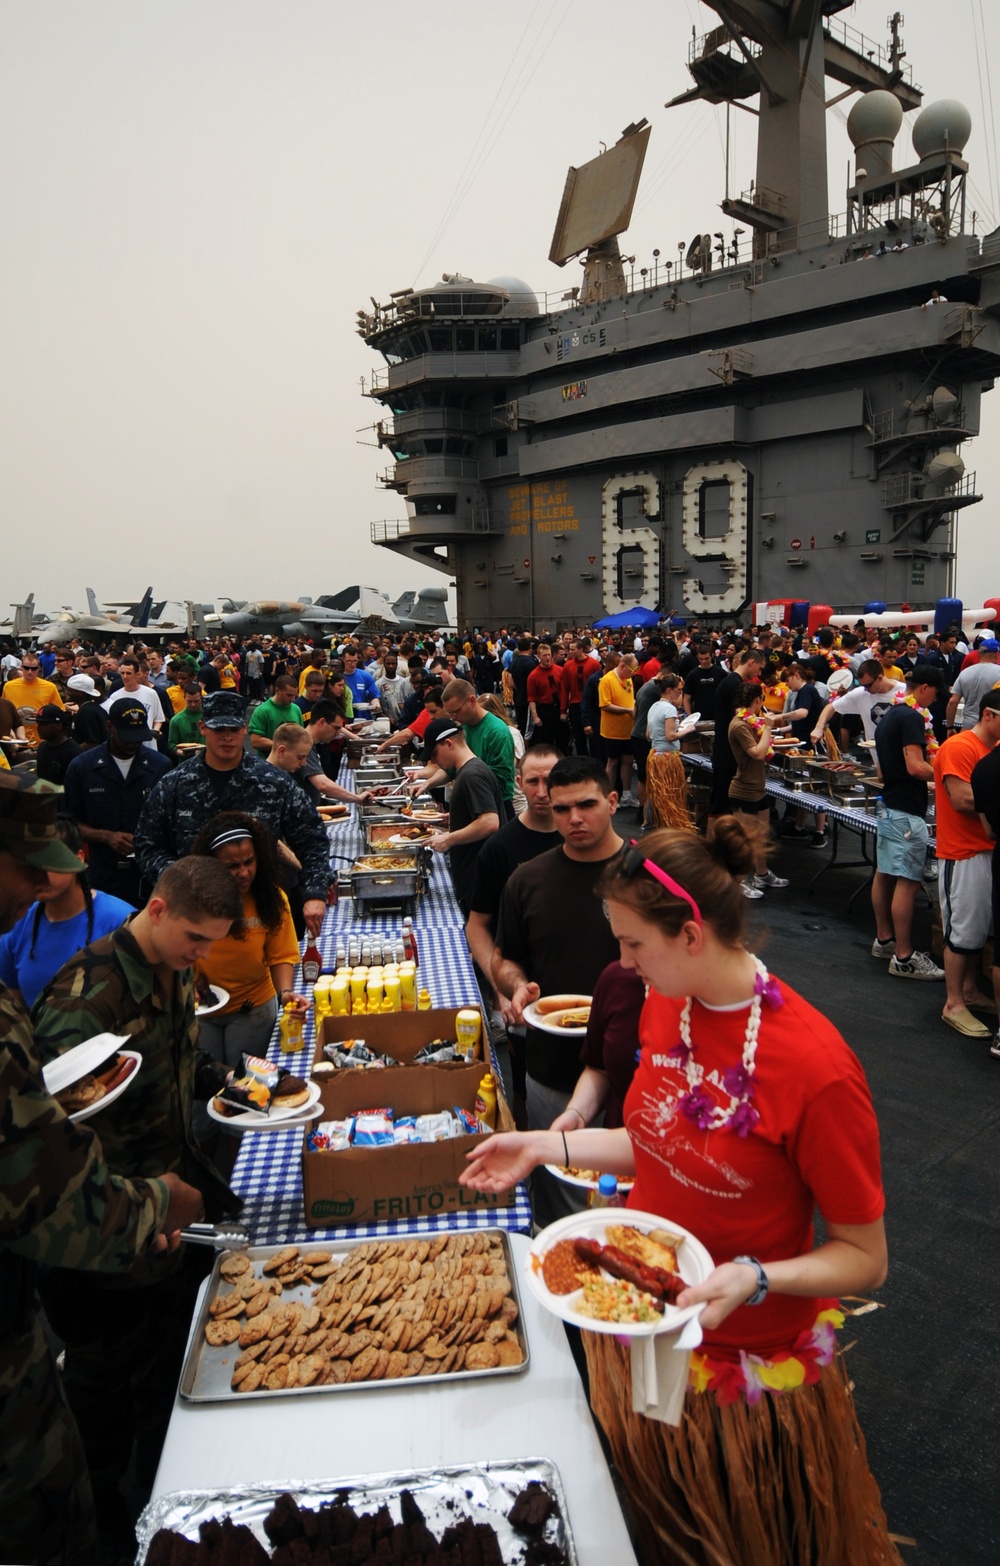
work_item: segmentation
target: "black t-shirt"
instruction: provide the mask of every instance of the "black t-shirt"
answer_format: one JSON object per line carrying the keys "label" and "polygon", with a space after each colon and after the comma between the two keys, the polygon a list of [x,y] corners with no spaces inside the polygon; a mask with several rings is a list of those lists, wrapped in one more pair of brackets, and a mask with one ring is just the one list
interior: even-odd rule
{"label": "black t-shirt", "polygon": [[561,846],[562,839],[557,831],[541,832],[527,828],[518,818],[505,823],[497,833],[485,840],[477,861],[474,890],[470,902],[471,910],[488,915],[494,934],[504,887],[516,868],[553,848]]}
{"label": "black t-shirt", "polygon": [[816,679],[823,683],[827,683],[833,671],[833,667],[829,659],[820,653],[816,653],[804,660],[805,666],[815,671]]}
{"label": "black t-shirt", "polygon": [[[562,845],[522,865],[513,873],[502,894],[496,942],[504,958],[516,962],[545,995],[564,993],[592,994],[604,968],[619,957],[619,949],[594,888],[610,861],[580,861],[570,859]],[[539,1083],[561,1092],[571,1092],[581,1072],[578,1041],[529,1028],[526,1040],[526,1071]]]}
{"label": "black t-shirt", "polygon": [[36,759],[37,778],[62,786],[69,763],[81,750],[81,746],[69,737],[64,743],[56,746],[45,740],[39,744]]}
{"label": "black t-shirt", "polygon": [[996,748],[981,760],[975,767],[971,775],[971,783],[975,807],[987,820],[996,840],[992,855],[994,924],[1000,912],[1000,748]]}
{"label": "black t-shirt", "polygon": [[791,723],[791,733],[800,743],[811,744],[811,734],[825,705],[814,684],[807,683],[799,690],[789,694],[794,709],[807,708],[807,716],[803,719],[796,720]]}
{"label": "black t-shirt", "polygon": [[511,662],[510,671],[516,694],[519,700],[527,701],[526,686],[528,677],[534,668],[538,667],[539,661],[533,654],[515,654]]}
{"label": "black t-shirt", "polygon": [[716,688],[715,697],[715,731],[713,741],[713,771],[719,771],[735,776],[736,764],[728,739],[729,726],[735,714],[740,690],[745,682],[740,674],[733,672],[725,675]]}
{"label": "black t-shirt", "polygon": [[690,698],[692,711],[699,712],[703,721],[712,721],[715,716],[717,689],[727,677],[726,673],[717,663],[713,663],[707,668],[703,669],[698,665],[685,678],[683,687],[684,695]]}
{"label": "black t-shirt", "polygon": [[[500,785],[492,770],[477,757],[472,757],[458,772],[451,793],[449,831],[458,831],[486,814],[495,813],[502,824],[506,817]],[[475,884],[476,864],[485,839],[454,846],[449,849],[452,880],[456,897],[464,911],[469,907]]]}
{"label": "black t-shirt", "polygon": [[72,722],[72,738],[81,746],[95,747],[104,743],[108,737],[108,717],[102,706],[96,701],[85,700],[80,703],[79,709]]}
{"label": "black t-shirt", "polygon": [[904,746],[920,746],[921,754],[926,758],[926,730],[923,716],[904,702],[889,709],[876,728],[876,748],[883,781],[882,798],[886,807],[921,817],[927,816],[928,792],[926,781],[912,777],[906,769]]}

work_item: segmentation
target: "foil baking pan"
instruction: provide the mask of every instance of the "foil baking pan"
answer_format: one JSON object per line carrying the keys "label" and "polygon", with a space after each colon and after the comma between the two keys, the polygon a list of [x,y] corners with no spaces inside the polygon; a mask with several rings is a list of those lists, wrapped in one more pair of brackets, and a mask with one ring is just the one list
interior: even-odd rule
{"label": "foil baking pan", "polygon": [[228,1490],[176,1491],[157,1498],[146,1507],[137,1524],[138,1551],[137,1566],[143,1566],[152,1538],[163,1527],[197,1542],[200,1523],[228,1516],[234,1523],[249,1526],[265,1549],[270,1548],[263,1524],[279,1494],[290,1493],[300,1506],[314,1509],[333,1500],[347,1501],[357,1512],[376,1512],[385,1504],[396,1522],[400,1520],[400,1493],[405,1488],[412,1493],[432,1533],[439,1539],[448,1527],[464,1519],[490,1524],[496,1531],[505,1566],[523,1566],[529,1541],[515,1532],[506,1518],[516,1497],[529,1482],[536,1481],[550,1491],[558,1506],[540,1535],[544,1541],[562,1549],[568,1566],[579,1566],[561,1480],[557,1467],[545,1458],[528,1458],[448,1468],[416,1470],[402,1473],[381,1473],[330,1480],[242,1486]]}
{"label": "foil baking pan", "polygon": [[[228,1292],[230,1285],[220,1276],[224,1253],[218,1255],[196,1318],[192,1337],[187,1350],[178,1390],[183,1400],[197,1403],[214,1402],[236,1402],[244,1404],[257,1400],[368,1391],[464,1380],[492,1379],[521,1374],[528,1367],[530,1355],[525,1328],[518,1276],[507,1232],[497,1228],[453,1233],[479,1233],[500,1240],[512,1296],[518,1307],[518,1316],[511,1329],[515,1334],[523,1356],[521,1365],[483,1369],[466,1369],[391,1380],[374,1380],[246,1392],[234,1391],[230,1384],[235,1362],[242,1352],[238,1344],[210,1347],[205,1338],[205,1326],[212,1318],[208,1308],[220,1291]],[[312,1250],[343,1256],[365,1241],[344,1239],[320,1243],[303,1242],[298,1248],[303,1256]],[[299,1302],[306,1305],[313,1303],[313,1285],[307,1281],[281,1293],[281,1303]],[[243,1252],[253,1264],[261,1264],[286,1247],[281,1244],[250,1247]],[[384,1244],[430,1238],[424,1233],[400,1233]]]}

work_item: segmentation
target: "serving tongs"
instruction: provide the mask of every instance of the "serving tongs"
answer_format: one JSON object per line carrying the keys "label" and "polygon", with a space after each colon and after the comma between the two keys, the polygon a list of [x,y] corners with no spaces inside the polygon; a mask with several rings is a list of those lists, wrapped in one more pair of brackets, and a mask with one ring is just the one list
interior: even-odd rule
{"label": "serving tongs", "polygon": [[234,1221],[215,1224],[204,1222],[194,1223],[181,1230],[181,1240],[186,1243],[204,1245],[217,1250],[245,1250],[251,1245],[251,1236],[247,1225]]}

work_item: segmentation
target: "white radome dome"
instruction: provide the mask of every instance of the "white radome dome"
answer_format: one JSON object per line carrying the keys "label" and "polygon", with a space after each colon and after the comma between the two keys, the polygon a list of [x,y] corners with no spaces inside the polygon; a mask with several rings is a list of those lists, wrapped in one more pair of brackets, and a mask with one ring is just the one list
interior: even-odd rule
{"label": "white radome dome", "polygon": [[853,144],[856,148],[873,141],[893,141],[898,133],[902,123],[902,108],[896,96],[887,90],[876,89],[862,95],[853,105],[848,117],[847,128]]}
{"label": "white radome dome", "polygon": [[971,135],[972,125],[971,115],[966,107],[956,100],[944,99],[928,105],[921,111],[913,125],[912,138],[914,150],[922,161],[946,149],[961,155]]}

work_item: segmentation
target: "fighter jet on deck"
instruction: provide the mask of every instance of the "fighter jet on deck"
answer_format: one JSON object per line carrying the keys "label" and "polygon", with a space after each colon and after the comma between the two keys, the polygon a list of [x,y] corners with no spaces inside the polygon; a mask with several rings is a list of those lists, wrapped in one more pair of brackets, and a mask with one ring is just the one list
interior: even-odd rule
{"label": "fighter jet on deck", "polygon": [[68,643],[78,636],[85,637],[89,635],[127,637],[131,632],[144,629],[148,624],[152,603],[152,587],[149,586],[133,614],[103,613],[92,588],[86,589],[89,612],[85,613],[66,607],[48,621],[34,627],[31,633],[39,644],[53,643],[59,646]]}

